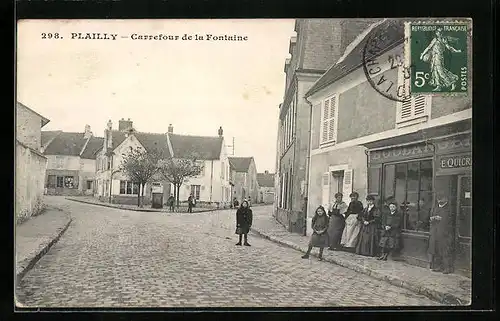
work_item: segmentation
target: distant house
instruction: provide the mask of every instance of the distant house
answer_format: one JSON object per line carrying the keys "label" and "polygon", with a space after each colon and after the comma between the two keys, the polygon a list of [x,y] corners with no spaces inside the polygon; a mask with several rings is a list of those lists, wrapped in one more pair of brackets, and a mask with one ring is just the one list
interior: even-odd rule
{"label": "distant house", "polygon": [[45,185],[47,195],[92,195],[94,190],[94,186],[96,162],[96,153],[102,146],[104,138],[93,136],[90,126],[86,124],[84,132],[42,131],[42,152],[48,158]]}
{"label": "distant house", "polygon": [[258,173],[257,178],[259,189],[259,194],[258,203],[273,204],[275,199],[275,175],[266,171],[263,173]]}
{"label": "distant house", "polygon": [[16,217],[18,221],[37,214],[42,209],[43,201],[44,183],[47,159],[41,152],[41,128],[50,121],[18,101],[16,108],[16,154],[15,183],[15,207]]}
{"label": "distant house", "polygon": [[253,157],[229,157],[229,161],[231,173],[231,182],[233,186],[233,199],[235,196],[237,200],[241,202],[242,200],[250,198],[252,202],[257,202],[259,195],[259,188],[257,180],[257,172],[255,162]]}
{"label": "distant house", "polygon": [[[114,203],[136,204],[138,194],[141,188],[137,183],[130,181],[127,176],[119,171],[123,156],[132,148],[140,147],[148,151],[157,150],[161,152],[164,157],[186,158],[196,155],[199,162],[203,163],[203,172],[198,176],[187,179],[179,191],[179,198],[181,202],[186,201],[191,193],[199,203],[211,203],[223,206],[230,203],[229,169],[221,130],[219,136],[194,136],[173,134],[173,126],[169,126],[168,133],[148,133],[136,131],[133,127],[132,121],[121,119],[117,130],[113,130],[111,121],[108,122],[102,147],[97,154],[97,167],[96,171],[97,185],[95,196],[106,201],[111,197]],[[144,194],[144,204],[150,204],[152,200],[152,186],[160,186],[163,190],[163,200],[164,204],[173,192],[173,185],[157,176],[150,183],[146,184]]]}

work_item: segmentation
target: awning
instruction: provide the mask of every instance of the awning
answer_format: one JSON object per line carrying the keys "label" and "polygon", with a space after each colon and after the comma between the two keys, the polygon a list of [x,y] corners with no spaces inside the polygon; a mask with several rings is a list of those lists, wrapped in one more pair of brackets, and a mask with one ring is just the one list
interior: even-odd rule
{"label": "awning", "polygon": [[421,142],[434,138],[438,138],[470,131],[472,127],[472,121],[469,119],[449,124],[423,129],[417,131],[409,134],[392,137],[385,139],[373,141],[362,144],[362,145],[371,150],[385,147],[402,145]]}

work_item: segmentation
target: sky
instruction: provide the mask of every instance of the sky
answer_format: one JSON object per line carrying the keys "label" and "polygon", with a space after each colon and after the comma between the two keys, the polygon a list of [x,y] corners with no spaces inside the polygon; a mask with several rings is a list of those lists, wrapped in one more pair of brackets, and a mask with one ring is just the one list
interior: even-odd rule
{"label": "sky", "polygon": [[[167,132],[169,123],[173,125],[176,134],[216,136],[219,127],[223,126],[226,145],[232,145],[233,136],[235,141],[235,156],[254,156],[258,172],[275,171],[277,129],[279,105],[283,99],[285,83],[284,64],[288,55],[289,38],[294,35],[294,19],[265,20],[33,20],[23,20],[18,23],[17,54],[17,100],[51,120],[42,130],[61,130],[71,132],[83,132],[86,124],[90,125],[94,135],[102,137],[108,120],[112,120],[113,128],[117,129],[119,119],[130,119],[138,131],[157,133]],[[246,41],[181,40],[185,34],[190,36],[211,34],[215,36],[228,35],[248,36]],[[117,35],[116,40],[71,39],[74,34],[96,33]],[[131,34],[179,36],[178,40],[131,40]],[[59,39],[48,39],[48,34],[59,33]],[[228,153],[232,154],[232,147],[227,147]]]}

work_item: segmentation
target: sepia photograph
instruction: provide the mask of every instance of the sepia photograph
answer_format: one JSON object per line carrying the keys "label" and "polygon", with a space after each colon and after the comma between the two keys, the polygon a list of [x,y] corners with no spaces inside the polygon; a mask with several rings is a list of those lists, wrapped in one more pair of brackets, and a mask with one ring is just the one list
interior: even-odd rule
{"label": "sepia photograph", "polygon": [[427,307],[470,306],[472,298],[472,18],[194,19],[18,20],[16,28],[15,205],[15,304],[17,308],[158,308]]}

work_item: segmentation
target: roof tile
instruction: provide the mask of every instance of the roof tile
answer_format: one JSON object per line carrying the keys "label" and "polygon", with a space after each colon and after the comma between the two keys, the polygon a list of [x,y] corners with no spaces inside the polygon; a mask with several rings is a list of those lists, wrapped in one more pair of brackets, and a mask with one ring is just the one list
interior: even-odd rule
{"label": "roof tile", "polygon": [[274,187],[274,175],[276,174],[270,173],[258,173],[257,176],[257,180],[260,187]]}
{"label": "roof tile", "polygon": [[169,133],[169,137],[172,147],[174,157],[181,158],[188,158],[195,154],[198,159],[209,160],[216,160],[220,159],[223,141],[222,137],[204,136],[199,136],[181,135]]}
{"label": "roof tile", "polygon": [[237,172],[248,172],[251,163],[253,159],[253,157],[228,157],[231,169],[235,170]]}

